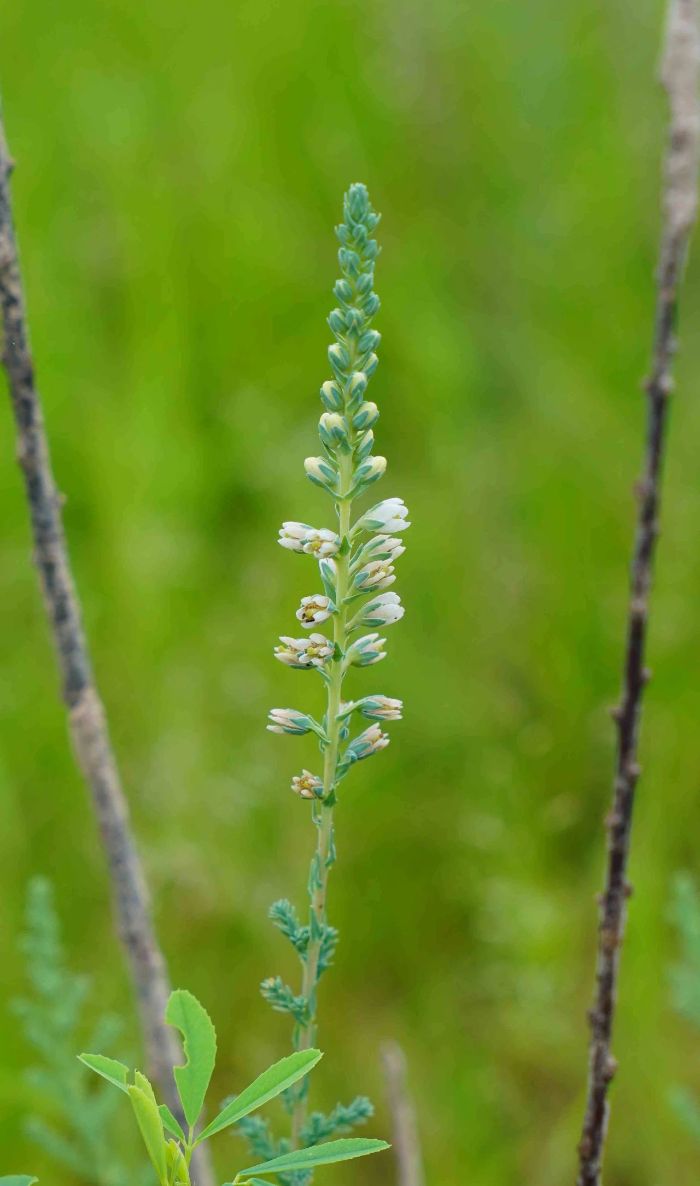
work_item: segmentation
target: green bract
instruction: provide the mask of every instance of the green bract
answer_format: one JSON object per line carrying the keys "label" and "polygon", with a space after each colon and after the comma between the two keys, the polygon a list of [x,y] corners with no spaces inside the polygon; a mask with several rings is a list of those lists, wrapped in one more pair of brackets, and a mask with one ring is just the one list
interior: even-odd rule
{"label": "green bract", "polygon": [[[240,1121],[269,1101],[290,1089],[314,1067],[322,1056],[320,1050],[310,1049],[296,1052],[271,1066],[233,1098],[197,1137],[194,1127],[202,1111],[216,1059],[216,1033],[208,1014],[192,994],[181,989],[171,993],[166,1010],[165,1018],[182,1032],[187,1062],[174,1070],[187,1130],[164,1103],[159,1105],[149,1080],[138,1069],[131,1073],[125,1065],[100,1055],[84,1054],[79,1056],[83,1064],[128,1096],[148,1155],[155,1170],[159,1186],[191,1186],[189,1168],[193,1149],[214,1135]],[[236,1174],[235,1182],[252,1181],[252,1175],[274,1173],[326,1164],[365,1155],[387,1147],[383,1141],[337,1141],[286,1152]],[[0,1179],[0,1186],[30,1186],[36,1179],[18,1176]]]}

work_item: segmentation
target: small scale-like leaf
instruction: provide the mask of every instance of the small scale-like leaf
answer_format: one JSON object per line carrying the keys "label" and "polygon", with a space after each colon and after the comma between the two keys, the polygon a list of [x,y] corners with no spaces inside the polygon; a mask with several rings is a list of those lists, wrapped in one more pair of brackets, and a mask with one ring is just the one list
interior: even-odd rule
{"label": "small scale-like leaf", "polygon": [[189,1125],[194,1127],[200,1115],[216,1060],[216,1033],[209,1015],[194,995],[184,989],[178,989],[171,994],[166,1008],[165,1021],[182,1032],[186,1064],[174,1068],[174,1074],[184,1113]]}
{"label": "small scale-like leaf", "polygon": [[166,1150],[162,1119],[157,1105],[151,1092],[145,1090],[140,1086],[132,1085],[127,1089],[140,1131],[150,1157],[162,1186],[167,1186],[167,1177]]}
{"label": "small scale-like leaf", "polygon": [[385,1141],[360,1138],[346,1138],[303,1149],[295,1150],[275,1158],[240,1171],[238,1177],[260,1174],[275,1174],[315,1168],[319,1166],[344,1161],[382,1151],[390,1147]]}
{"label": "small scale-like leaf", "polygon": [[119,1061],[103,1056],[84,1053],[78,1056],[80,1061],[87,1067],[92,1070],[125,1093],[129,1092],[127,1084],[129,1071],[127,1067]]}
{"label": "small scale-like leaf", "polygon": [[160,1104],[159,1109],[163,1123],[165,1129],[184,1143],[186,1142],[186,1137],[180,1124],[170,1110],[165,1104]]}
{"label": "small scale-like leaf", "polygon": [[284,1091],[309,1072],[318,1062],[323,1055],[320,1051],[312,1049],[294,1053],[282,1059],[266,1070],[228,1104],[222,1111],[204,1130],[198,1138],[199,1143],[238,1121]]}

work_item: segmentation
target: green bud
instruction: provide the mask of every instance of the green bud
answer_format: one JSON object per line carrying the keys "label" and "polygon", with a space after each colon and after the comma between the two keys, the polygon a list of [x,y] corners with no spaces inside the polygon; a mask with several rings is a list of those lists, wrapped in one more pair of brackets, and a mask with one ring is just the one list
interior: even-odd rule
{"label": "green bud", "polygon": [[341,269],[345,275],[353,279],[359,274],[360,268],[360,257],[355,251],[340,247],[338,254],[338,258]]}
{"label": "green bud", "polygon": [[362,430],[373,426],[379,418],[379,411],[375,402],[363,402],[354,414],[352,418],[352,425],[357,430]]}
{"label": "green bud", "polygon": [[358,466],[353,475],[353,482],[356,487],[369,485],[383,476],[386,470],[387,464],[386,459],[381,456],[373,457],[369,456]]}
{"label": "green bud", "polygon": [[327,489],[333,489],[337,483],[338,472],[336,467],[328,460],[322,457],[310,457],[305,459],[304,463],[304,467],[307,477],[314,483]]}
{"label": "green bud", "polygon": [[342,411],[344,406],[344,398],[342,389],[336,381],[326,381],[322,386],[320,392],[321,399],[324,405],[329,411],[334,412]]}
{"label": "green bud", "polygon": [[361,310],[352,305],[347,311],[345,318],[345,323],[349,331],[360,331],[365,321],[365,316]]}
{"label": "green bud", "polygon": [[367,189],[364,183],[353,183],[350,187],[346,195],[344,204],[346,212],[357,221],[363,217],[369,211],[369,198]]}
{"label": "green bud", "polygon": [[366,247],[369,238],[367,229],[362,224],[358,224],[353,229],[354,234],[353,235],[355,244],[360,251],[364,251]]}
{"label": "green bud", "polygon": [[331,450],[348,443],[348,427],[345,418],[337,413],[326,412],[321,417],[319,423],[319,435],[324,445]]}
{"label": "green bud", "polygon": [[364,362],[364,370],[365,374],[368,379],[373,375],[377,367],[379,361],[375,353],[371,353]]}
{"label": "green bud", "polygon": [[362,401],[367,385],[367,375],[362,371],[357,371],[352,374],[347,387],[348,405],[349,409],[354,412],[358,408]]}
{"label": "green bud", "polygon": [[381,339],[379,332],[373,329],[369,329],[361,336],[358,342],[358,349],[363,352],[374,351],[378,345]]}
{"label": "green bud", "polygon": [[340,334],[344,332],[349,327],[346,323],[346,319],[340,309],[334,309],[328,317],[328,323],[333,333]]}
{"label": "green bud", "polygon": [[374,443],[374,434],[370,428],[363,436],[360,441],[355,447],[355,457],[358,462],[364,461],[370,454]]}
{"label": "green bud", "polygon": [[339,343],[334,343],[328,349],[328,356],[331,367],[337,379],[344,379],[347,375],[350,365],[350,357],[346,348]]}

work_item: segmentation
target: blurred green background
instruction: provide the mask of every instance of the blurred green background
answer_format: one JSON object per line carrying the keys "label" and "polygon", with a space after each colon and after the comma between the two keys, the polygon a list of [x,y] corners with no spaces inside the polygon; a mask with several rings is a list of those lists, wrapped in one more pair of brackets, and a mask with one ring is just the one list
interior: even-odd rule
{"label": "blurred green background", "polygon": [[[376,437],[390,469],[376,496],[404,496],[413,521],[397,587],[408,609],[381,668],[356,674],[354,689],[403,696],[408,708],[387,752],[359,769],[343,793],[330,909],[342,938],[336,967],[322,986],[320,1044],[328,1053],[313,1085],[317,1104],[365,1091],[377,1100],[376,1135],[389,1130],[377,1051],[383,1038],[398,1038],[409,1056],[430,1182],[445,1186],[572,1182],[586,1068],[586,1031],[613,738],[606,710],[618,691],[633,506],[644,413],[640,384],[649,354],[664,102],[654,80],[663,15],[660,3],[417,3],[130,0],[39,0],[0,11],[1,81],[8,133],[17,163],[14,194],[36,360],[86,620],[174,981],[196,991],[215,1017],[223,1053],[216,1086],[222,1096],[288,1049],[288,1025],[259,999],[256,984],[268,974],[297,975],[289,948],[265,919],[268,903],[285,894],[301,905],[313,836],[306,807],[288,792],[290,774],[313,762],[314,744],[264,732],[270,705],[317,706],[321,684],[272,662],[276,635],[292,631],[298,597],[318,586],[311,563],[275,546],[282,518],[322,523],[330,507],[302,475],[302,457],[318,450],[315,430],[336,267],[333,231],[348,182],[364,179],[383,218],[377,282],[383,340],[371,395],[383,410]],[[606,1182],[619,1186],[696,1183],[700,1156],[665,1100],[673,1081],[700,1088],[699,1040],[670,1010],[666,972],[676,944],[668,923],[668,883],[676,868],[698,868],[698,686],[700,258],[694,253],[685,291],[650,657],[652,666],[632,867],[635,890],[625,947]],[[72,963],[93,975],[96,999],[112,1010],[131,1010],[125,966],[109,925],[108,883],[86,794],[73,765],[30,548],[7,399],[0,405],[0,936],[0,1154],[3,1168],[68,1183],[21,1135],[22,1116],[35,1100],[19,1075],[32,1056],[4,1003],[24,989],[17,947],[27,879],[37,871],[54,877]],[[388,1159],[327,1172],[328,1182],[393,1182]],[[219,1140],[220,1175],[236,1163],[238,1148]]]}

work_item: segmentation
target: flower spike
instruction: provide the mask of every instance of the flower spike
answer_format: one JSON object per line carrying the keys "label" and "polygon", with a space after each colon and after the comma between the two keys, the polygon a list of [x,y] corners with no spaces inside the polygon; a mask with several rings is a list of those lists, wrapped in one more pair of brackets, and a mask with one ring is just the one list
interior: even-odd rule
{"label": "flower spike", "polygon": [[[294,1048],[304,1050],[316,1036],[317,981],[331,963],[338,932],[328,924],[326,907],[329,872],[336,860],[334,815],[338,785],[353,765],[385,749],[390,740],[381,723],[401,719],[402,701],[378,694],[351,700],[344,695],[343,684],[351,671],[376,664],[386,657],[386,640],[372,629],[398,622],[405,612],[397,593],[384,591],[396,581],[395,564],[405,550],[400,536],[410,525],[404,500],[394,497],[383,500],[353,520],[353,503],[386,473],[387,460],[375,452],[374,430],[380,414],[376,404],[368,398],[368,387],[378,365],[379,334],[372,323],[381,303],[373,290],[375,263],[380,250],[373,235],[379,221],[364,185],[353,184],[345,196],[342,224],[336,228],[341,275],[334,287],[336,306],[327,318],[334,340],[327,351],[331,374],[321,386],[320,453],[303,461],[307,477],[332,497],[337,523],[334,528],[317,528],[295,521],[284,521],[278,543],[287,550],[316,557],[323,592],[303,597],[295,616],[309,637],[281,636],[274,656],[287,667],[318,670],[326,686],[326,710],[321,724],[295,709],[273,709],[268,727],[274,732],[298,734],[316,732],[323,757],[323,773],[315,774],[306,769],[292,778],[292,789],[299,798],[309,800],[317,838],[308,881],[310,903],[308,925],[302,925],[289,902],[276,903],[273,919],[293,944],[302,962],[302,986],[297,996],[276,977],[266,982],[265,995],[274,1007],[289,1012],[294,1022]],[[306,1118],[306,1087],[291,1092],[287,1101],[292,1115],[292,1145],[303,1144]],[[350,726],[355,712],[372,723],[352,739]],[[328,637],[316,632],[320,623],[327,623]],[[354,638],[361,627],[372,631]]]}

